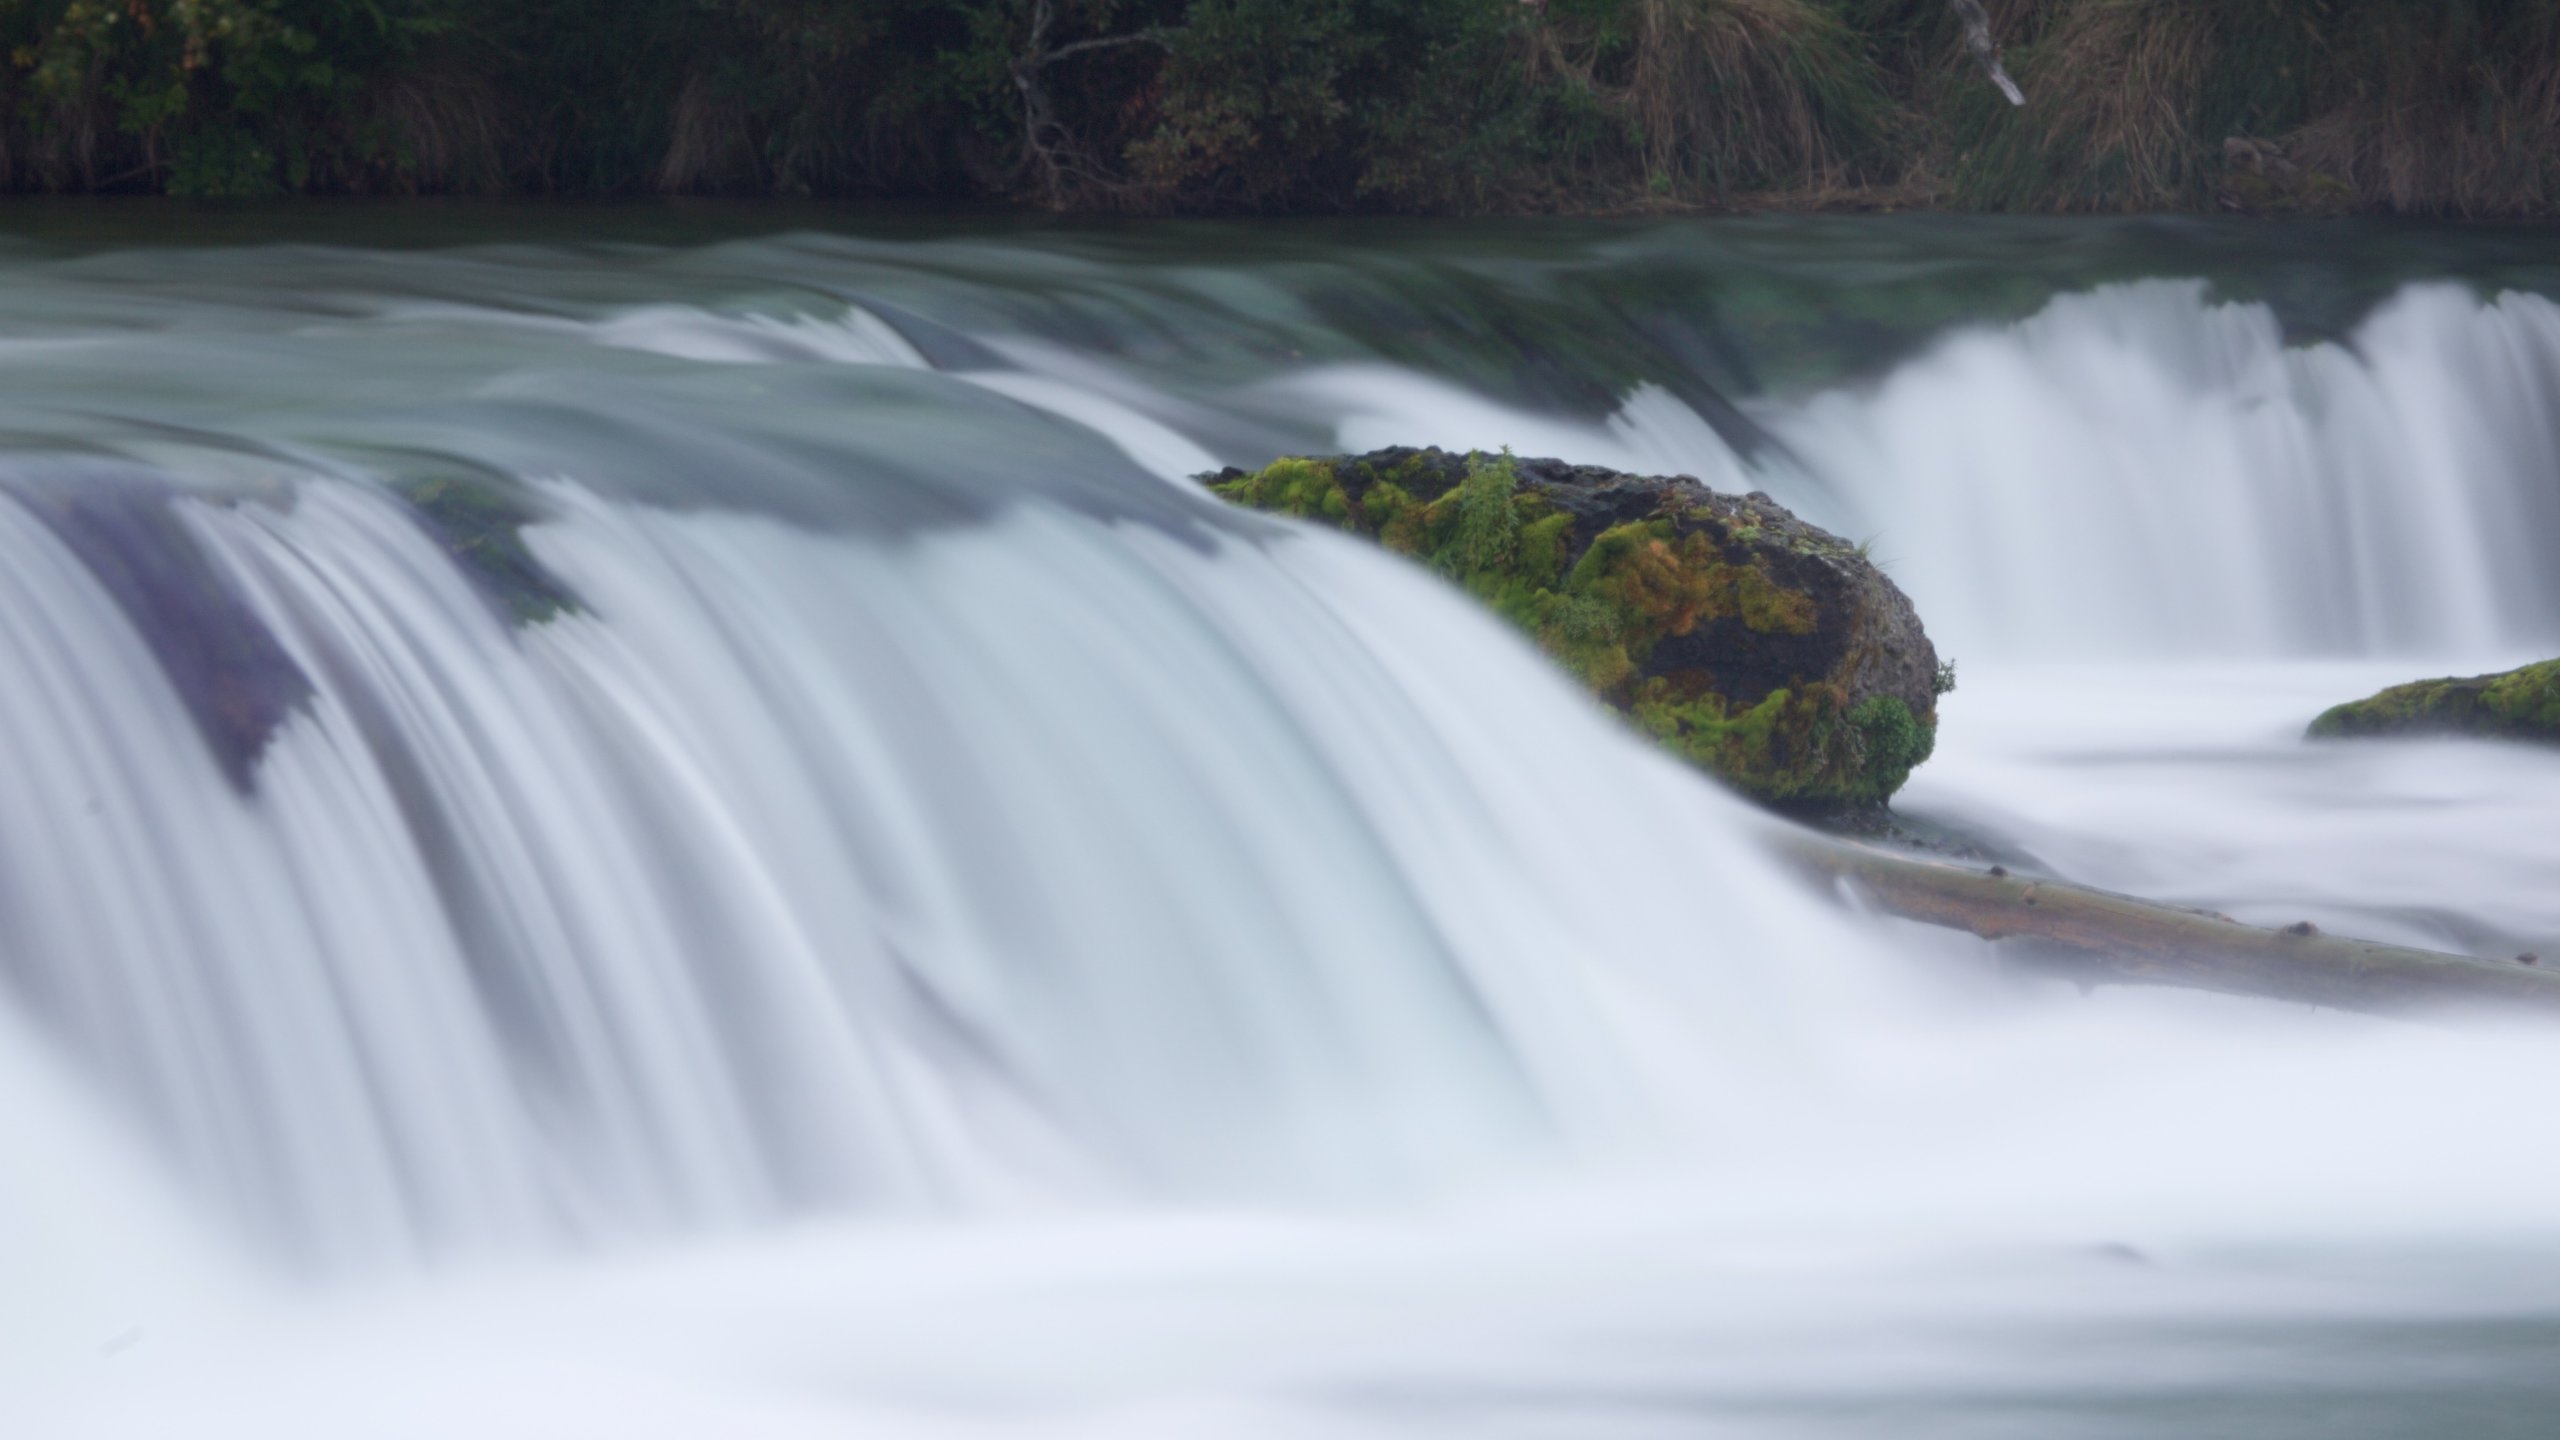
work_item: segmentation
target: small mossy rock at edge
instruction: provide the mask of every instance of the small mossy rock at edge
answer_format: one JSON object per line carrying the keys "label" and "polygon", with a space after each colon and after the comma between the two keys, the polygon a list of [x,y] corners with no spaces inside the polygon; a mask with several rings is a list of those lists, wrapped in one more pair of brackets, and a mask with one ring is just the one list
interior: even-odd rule
{"label": "small mossy rock at edge", "polygon": [[1767,804],[1790,811],[1831,814],[1879,808],[1933,748],[1942,669],[1909,600],[1857,547],[1803,522],[1765,496],[1719,494],[1690,477],[1643,477],[1557,461],[1395,448],[1358,456],[1281,459],[1258,473],[1231,469],[1202,479],[1229,502],[1333,525],[1430,564],[1514,622],[1604,699],[1673,750]]}
{"label": "small mossy rock at edge", "polygon": [[522,495],[495,482],[473,477],[446,476],[401,480],[392,486],[435,540],[476,583],[509,623],[518,627],[541,623],[582,609],[576,596],[536,560],[522,539],[522,529],[540,515]]}
{"label": "small mossy rock at edge", "polygon": [[2335,706],[2314,719],[2307,732],[2311,738],[2344,738],[2391,735],[2462,734],[2560,743],[2560,660],[2551,660],[2496,674],[2418,681],[2391,687],[2366,699]]}

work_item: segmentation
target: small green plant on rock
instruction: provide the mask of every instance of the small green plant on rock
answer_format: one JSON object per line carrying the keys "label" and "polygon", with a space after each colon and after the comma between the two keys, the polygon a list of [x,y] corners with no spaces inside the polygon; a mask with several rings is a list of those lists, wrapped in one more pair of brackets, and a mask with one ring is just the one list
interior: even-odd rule
{"label": "small green plant on rock", "polygon": [[1862,777],[1879,800],[1899,789],[1914,768],[1927,759],[1934,749],[1934,733],[1914,716],[1902,699],[1880,694],[1868,698],[1848,713],[1848,722],[1858,734],[1863,756]]}
{"label": "small green plant on rock", "polygon": [[1515,556],[1521,525],[1514,501],[1519,482],[1514,460],[1507,447],[1498,458],[1488,459],[1479,452],[1470,456],[1467,474],[1458,491],[1458,526],[1453,558],[1464,572],[1482,572],[1508,564]]}

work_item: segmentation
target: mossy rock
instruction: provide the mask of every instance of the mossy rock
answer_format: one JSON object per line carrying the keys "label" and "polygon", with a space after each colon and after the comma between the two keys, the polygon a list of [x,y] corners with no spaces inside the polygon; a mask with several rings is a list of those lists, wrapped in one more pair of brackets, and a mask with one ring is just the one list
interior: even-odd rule
{"label": "mossy rock", "polygon": [[1934,747],[1936,697],[1948,681],[1909,601],[1857,547],[1800,520],[1762,494],[1723,495],[1688,477],[1643,477],[1557,461],[1397,448],[1360,456],[1282,459],[1256,473],[1231,469],[1202,479],[1230,502],[1333,525],[1431,565],[1508,617],[1605,700],[1673,750],[1767,804],[1790,811],[1831,814],[1879,808]]}
{"label": "mossy rock", "polygon": [[2388,688],[2366,699],[2333,707],[2313,721],[2307,733],[2315,739],[2395,735],[2462,734],[2560,743],[2560,659],[2497,674],[2418,681]]}

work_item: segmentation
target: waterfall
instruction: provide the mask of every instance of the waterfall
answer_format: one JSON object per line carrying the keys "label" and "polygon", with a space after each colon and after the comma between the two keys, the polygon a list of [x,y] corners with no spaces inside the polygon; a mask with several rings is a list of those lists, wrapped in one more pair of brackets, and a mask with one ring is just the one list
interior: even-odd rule
{"label": "waterfall", "polygon": [[1959,656],[2094,660],[2143,656],[2490,655],[2560,646],[2560,569],[2548,560],[2560,514],[2560,304],[2513,290],[2484,301],[2460,286],[2411,286],[2377,309],[2344,340],[2291,344],[2267,305],[2212,300],[2203,282],[2155,280],[2064,294],[2018,324],[1959,329],[1873,382],[1754,402],[1750,414],[1779,441],[1775,451],[1745,458],[1663,387],[1646,385],[1602,424],[1521,414],[1437,380],[1371,367],[1343,367],[1285,381],[1289,398],[1329,417],[1346,449],[1427,442],[1468,449],[1489,443],[1648,473],[1691,473],[1722,489],[1763,488],[1816,522],[1868,544],[1913,598],[1941,647]]}
{"label": "waterfall", "polygon": [[887,538],[817,533],[753,514],[667,511],[548,481],[531,550],[579,608],[517,629],[392,495],[355,481],[303,476],[281,497],[213,502],[91,467],[75,483],[174,515],[210,569],[191,616],[235,604],[305,685],[238,773],[226,771],[142,625],[172,623],[121,599],[31,500],[0,501],[0,655],[11,672],[0,773],[8,987],[252,1227],[327,1259],[759,1220],[806,1208],[924,1209],[1115,1195],[1366,1194],[1553,1143],[1606,1140],[1631,1109],[1595,977],[1665,944],[1702,863],[1735,888],[1754,872],[1720,798],[1689,786],[1648,801],[1657,766],[1491,622],[1375,553],[1228,517],[1201,499],[1190,530],[1106,523],[1035,502],[966,528]]}
{"label": "waterfall", "polygon": [[2484,302],[2459,286],[2414,286],[2376,311],[2344,342],[2289,346],[2266,306],[2210,302],[2201,283],[2154,281],[2065,296],[2013,328],[1964,332],[1865,391],[1825,394],[1777,423],[1847,531],[1872,538],[1939,633],[1980,652],[2059,658],[2153,654],[2261,656],[2492,653],[2560,644],[2560,569],[2549,562],[2560,508],[2560,305],[2513,291]]}
{"label": "waterfall", "polygon": [[[1530,1162],[1787,1124],[1769,1093],[1816,1083],[1884,946],[1776,878],[1740,804],[1648,752],[1500,626],[1404,563],[1318,531],[1224,511],[1184,477],[1287,445],[1492,444],[1765,489],[1874,549],[1962,658],[2457,653],[2550,644],[2559,632],[2560,308],[2531,294],[2406,289],[2337,341],[2290,343],[2272,310],[2168,280],[2061,294],[2021,322],[1953,330],[1874,378],[1739,402],[1767,443],[1744,455],[1692,402],[1706,376],[1662,373],[1599,416],[1538,408],[1329,339],[1304,276],[1113,291],[1109,262],[1036,255],[1057,294],[1032,301],[994,287],[1002,246],[941,257],[791,246],[730,256],[747,293],[704,300],[709,261],[670,260],[621,291],[574,265],[500,251],[403,263],[312,251],[300,290],[246,277],[274,258],[213,256],[169,309],[136,308],[132,257],[62,263],[0,355],[0,981],[26,1026],[0,1038],[106,1094],[187,1188],[275,1247],[322,1262],[757,1225],[812,1212],[913,1213],[1170,1198],[1377,1196]],[[499,533],[455,534],[422,509],[421,483],[513,517]]]}

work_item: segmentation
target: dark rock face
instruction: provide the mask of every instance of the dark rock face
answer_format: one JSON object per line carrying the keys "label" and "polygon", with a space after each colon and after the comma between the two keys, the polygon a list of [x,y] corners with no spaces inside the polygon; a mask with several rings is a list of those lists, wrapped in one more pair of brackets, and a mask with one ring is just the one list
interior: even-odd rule
{"label": "dark rock face", "polygon": [[2312,721],[2308,734],[2314,738],[2433,734],[2465,734],[2560,743],[2560,660],[2541,662],[2498,674],[2418,681],[2389,688],[2369,698],[2333,707]]}
{"label": "dark rock face", "polygon": [[1791,810],[1835,812],[1880,806],[1933,748],[1936,698],[1950,683],[1907,598],[1856,547],[1801,521],[1766,497],[1720,495],[1689,477],[1642,477],[1555,461],[1395,448],[1363,456],[1281,460],[1257,474],[1231,470],[1204,480],[1234,503],[1334,524],[1433,565],[1529,632],[1546,650],[1651,735],[1760,800]]}

